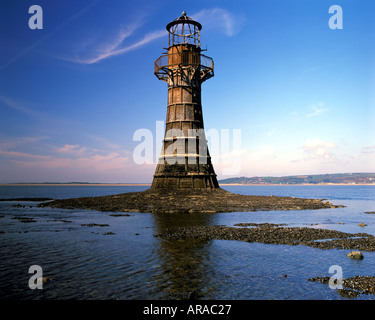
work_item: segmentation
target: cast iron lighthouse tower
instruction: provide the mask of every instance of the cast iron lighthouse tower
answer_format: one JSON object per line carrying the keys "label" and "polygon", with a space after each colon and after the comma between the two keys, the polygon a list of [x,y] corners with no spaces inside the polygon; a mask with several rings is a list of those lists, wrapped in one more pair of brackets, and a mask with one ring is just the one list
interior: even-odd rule
{"label": "cast iron lighthouse tower", "polygon": [[175,189],[180,188],[202,188],[213,189],[219,187],[208,150],[204,129],[201,101],[201,83],[214,76],[214,64],[212,58],[201,54],[200,41],[200,31],[202,27],[200,23],[189,18],[184,11],[181,16],[167,24],[166,28],[169,34],[169,46],[166,53],[158,58],[155,62],[155,69],[154,74],[160,79],[168,83],[168,96],[165,134],[162,149],[154,176],[152,185],[152,189],[165,188]]}

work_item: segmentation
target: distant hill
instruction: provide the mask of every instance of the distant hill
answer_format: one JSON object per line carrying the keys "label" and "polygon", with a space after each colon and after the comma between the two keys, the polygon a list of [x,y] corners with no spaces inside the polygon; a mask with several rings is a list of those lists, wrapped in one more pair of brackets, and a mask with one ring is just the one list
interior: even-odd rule
{"label": "distant hill", "polygon": [[281,177],[271,177],[267,176],[261,177],[238,177],[219,180],[219,183],[226,184],[294,184],[320,184],[324,183],[341,184],[375,184],[375,173],[340,173],[336,174],[330,174],[308,175],[287,176]]}

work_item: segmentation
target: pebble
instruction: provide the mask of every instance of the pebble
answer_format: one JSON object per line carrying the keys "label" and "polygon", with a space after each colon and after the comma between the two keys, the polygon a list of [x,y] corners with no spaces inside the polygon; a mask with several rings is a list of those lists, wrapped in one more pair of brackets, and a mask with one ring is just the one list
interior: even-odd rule
{"label": "pebble", "polygon": [[367,224],[363,223],[359,223],[358,226],[363,227],[367,226]]}
{"label": "pebble", "polygon": [[361,260],[363,259],[363,254],[359,251],[353,251],[349,253],[348,252],[347,256],[352,259],[356,259]]}

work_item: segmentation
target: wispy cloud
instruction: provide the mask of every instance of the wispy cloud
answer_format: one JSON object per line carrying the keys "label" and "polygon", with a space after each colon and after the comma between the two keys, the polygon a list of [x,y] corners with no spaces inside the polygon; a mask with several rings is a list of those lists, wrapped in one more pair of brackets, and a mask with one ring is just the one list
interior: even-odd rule
{"label": "wispy cloud", "polygon": [[217,32],[223,32],[226,36],[230,37],[234,35],[240,31],[244,24],[245,20],[244,16],[230,12],[227,10],[220,8],[212,8],[210,9],[204,9],[198,12],[191,15],[193,19],[198,21],[204,26],[205,30],[214,30]]}
{"label": "wispy cloud", "polygon": [[35,154],[33,154],[22,152],[14,151],[0,150],[0,155],[7,157],[14,158],[26,158],[32,160],[49,160],[53,157],[50,156],[47,156]]}
{"label": "wispy cloud", "polygon": [[319,103],[310,107],[311,110],[312,111],[304,116],[308,117],[314,117],[326,112],[329,109],[324,108],[324,103],[320,102]]}
{"label": "wispy cloud", "polygon": [[[95,172],[102,172],[115,170],[128,167],[131,162],[129,161],[129,157],[123,156],[118,153],[113,152],[105,155],[97,154],[87,157],[80,157],[75,159],[69,158],[50,157],[37,159],[41,161],[30,161],[20,160],[14,159],[13,162],[20,166],[30,168],[38,168],[39,170],[43,170],[52,168],[57,169],[69,169],[72,171],[79,169],[84,169],[91,170],[94,175]],[[59,175],[58,170],[55,175]]]}
{"label": "wispy cloud", "polygon": [[122,149],[122,146],[121,146],[110,141],[106,139],[105,138],[90,134],[88,137],[98,143],[105,149],[113,150],[117,150],[117,151]]}
{"label": "wispy cloud", "polygon": [[[83,156],[90,150],[86,147],[82,147],[78,145],[72,145],[66,144],[62,147],[60,147],[56,149],[58,153],[70,155],[79,156]],[[96,150],[91,150],[94,151],[98,151]]]}
{"label": "wispy cloud", "polygon": [[319,116],[324,113],[328,111],[329,109],[324,107],[324,103],[323,102],[319,102],[309,107],[309,111],[307,113],[301,114],[299,112],[295,111],[294,110],[291,114],[294,119],[298,121],[300,121],[304,119]]}
{"label": "wispy cloud", "polygon": [[135,166],[129,154],[126,150],[120,150],[116,152],[105,150],[100,150],[80,145],[66,144],[60,147],[51,146],[43,151],[48,155],[39,154],[35,151],[28,152],[0,149],[0,169],[3,170],[10,165],[15,165],[18,169],[22,168],[35,170],[35,174],[36,180],[39,175],[43,175],[47,170],[54,169],[56,178],[68,174],[72,177],[81,175],[80,170],[86,174],[90,173],[94,176],[98,174],[104,175],[113,173],[120,169],[124,174],[128,171],[132,172],[133,169],[128,169]]}
{"label": "wispy cloud", "polygon": [[31,144],[36,143],[49,138],[47,136],[25,137],[11,137],[0,134],[0,149],[5,150],[7,150],[19,147],[29,146]]}
{"label": "wispy cloud", "polygon": [[[127,26],[117,29],[113,35],[106,35],[106,41],[100,41],[100,39],[83,42],[73,58],[62,58],[62,59],[82,64],[94,64],[114,56],[118,56],[143,47],[153,41],[168,35],[165,29],[154,30],[147,33],[130,43],[129,38],[134,38],[136,31],[142,27],[142,23],[138,21]],[[224,9],[217,8],[211,9],[204,9],[192,15],[192,18],[202,23],[207,30],[220,30],[228,37],[235,35],[241,28],[244,22],[243,16],[236,15]]]}
{"label": "wispy cloud", "polygon": [[126,46],[122,48],[118,48],[118,46],[115,47],[118,49],[110,50],[109,50],[97,57],[88,61],[88,64],[95,63],[109,57],[120,55],[127,52],[137,49],[149,43],[166,35],[166,30],[159,30],[148,33],[143,37],[143,38],[136,42],[130,45]]}
{"label": "wispy cloud", "polygon": [[15,100],[6,96],[0,94],[0,103],[8,107],[26,114],[33,116],[41,116],[42,114],[33,110],[33,109],[28,106],[26,106],[26,103]]}
{"label": "wispy cloud", "polygon": [[4,64],[0,66],[0,71],[12,64],[20,58],[36,48],[37,47],[43,43],[54,34],[58,31],[60,30],[68,24],[83,14],[96,4],[102,0],[95,0],[88,5],[86,6],[82,9],[74,14],[50,32],[46,34],[37,41],[35,42],[31,45],[25,48],[17,54],[10,60]]}
{"label": "wispy cloud", "polygon": [[159,38],[166,36],[167,32],[165,29],[153,31],[146,34],[140,39],[132,43],[128,44],[126,43],[128,39],[142,24],[136,23],[131,25],[130,25],[125,28],[117,30],[116,35],[103,42],[95,42],[85,46],[85,48],[80,48],[74,58],[64,58],[62,59],[77,63],[90,65],[112,57],[116,56],[138,49]]}

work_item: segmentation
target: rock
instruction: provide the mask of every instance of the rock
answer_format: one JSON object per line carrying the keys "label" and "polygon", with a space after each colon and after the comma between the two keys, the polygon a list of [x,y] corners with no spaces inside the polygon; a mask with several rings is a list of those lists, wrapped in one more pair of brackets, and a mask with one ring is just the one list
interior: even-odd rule
{"label": "rock", "polygon": [[43,283],[46,283],[52,281],[52,278],[47,277],[43,277],[41,278]]}
{"label": "rock", "polygon": [[18,220],[23,223],[27,223],[38,222],[33,218],[21,216],[22,217],[15,216],[17,217],[11,217],[13,218],[11,219]]}
{"label": "rock", "polygon": [[110,225],[106,224],[100,224],[93,223],[89,224],[81,224],[81,226],[96,227],[107,227]]}
{"label": "rock", "polygon": [[359,296],[359,292],[353,290],[347,289],[338,289],[338,293],[343,297],[346,298],[357,298]]}
{"label": "rock", "polygon": [[[347,279],[342,279],[342,284],[344,288],[336,290],[340,295],[346,298],[355,298],[359,296],[359,294],[366,294],[366,295],[370,294],[375,295],[375,277],[371,276],[355,276]],[[308,279],[309,281],[316,282],[320,282],[324,284],[329,284],[330,278],[326,276],[324,277],[320,277],[316,276],[318,277]]]}
{"label": "rock", "polygon": [[327,276],[321,277],[316,276],[315,278],[309,278],[308,281],[315,282],[320,282],[324,284],[328,284],[329,282],[330,277]]}
{"label": "rock", "polygon": [[[174,228],[167,228],[160,233],[153,236],[158,237],[168,240],[190,239],[209,240],[236,240],[250,242],[256,242],[270,244],[299,245],[298,244],[314,247],[321,249],[331,249],[336,248],[354,250],[375,251],[375,236],[369,234],[361,233],[353,234],[332,230],[313,228],[283,227],[279,227],[278,225],[265,223],[261,224],[251,223],[238,223],[236,227],[214,226],[189,226]],[[238,226],[249,226],[249,228],[238,228]],[[315,241],[317,240],[325,240],[323,241]]]}
{"label": "rock", "polygon": [[348,252],[347,256],[352,259],[356,259],[361,260],[363,259],[363,254],[359,251],[353,251],[349,253]]}
{"label": "rock", "polygon": [[367,224],[363,223],[359,223],[358,226],[363,227],[367,226]]}
{"label": "rock", "polygon": [[232,212],[282,210],[298,210],[330,208],[333,205],[326,201],[322,204],[321,200],[290,197],[266,196],[258,196],[234,194],[220,188],[215,190],[197,189],[150,189],[140,192],[131,192],[122,194],[106,196],[56,200],[39,204],[38,207],[47,207],[71,209],[81,209],[118,212],[177,213],[203,213]]}

